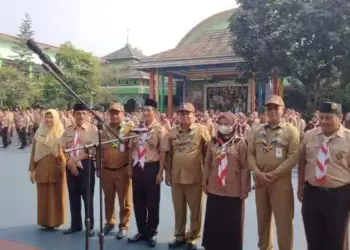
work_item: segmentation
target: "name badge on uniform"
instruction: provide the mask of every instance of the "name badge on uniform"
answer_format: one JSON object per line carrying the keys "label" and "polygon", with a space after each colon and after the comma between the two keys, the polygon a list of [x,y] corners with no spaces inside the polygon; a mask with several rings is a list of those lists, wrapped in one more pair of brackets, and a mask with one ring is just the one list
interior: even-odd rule
{"label": "name badge on uniform", "polygon": [[120,152],[124,152],[125,150],[125,145],[122,143],[120,143]]}
{"label": "name badge on uniform", "polygon": [[282,158],[283,154],[282,153],[282,148],[276,148],[276,158]]}

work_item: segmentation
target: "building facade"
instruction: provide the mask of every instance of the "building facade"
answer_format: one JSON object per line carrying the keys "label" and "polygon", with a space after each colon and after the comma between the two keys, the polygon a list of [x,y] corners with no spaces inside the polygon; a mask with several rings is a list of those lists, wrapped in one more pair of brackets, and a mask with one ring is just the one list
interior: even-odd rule
{"label": "building facade", "polygon": [[[274,75],[255,76],[254,78],[246,80],[240,78],[241,73],[238,66],[243,63],[243,59],[236,56],[231,48],[232,36],[229,29],[229,21],[236,9],[232,9],[214,15],[206,19],[197,25],[187,33],[174,49],[162,52],[142,59],[134,68],[149,73],[150,89],[149,95],[152,99],[157,97],[156,91],[160,88],[160,102],[161,110],[165,105],[165,93],[172,97],[172,88],[165,89],[165,78],[170,86],[176,85],[182,91],[178,91],[181,101],[189,101],[193,103],[198,110],[214,109],[223,111],[228,110],[235,112],[251,112],[263,109],[263,103],[266,97],[272,94],[283,96],[288,92],[287,83],[284,79]],[[173,107],[177,105],[169,98],[167,99],[168,113],[170,114],[174,111]],[[162,80],[159,88],[156,84],[157,78]]]}
{"label": "building facade", "polygon": [[[1,33],[0,34],[0,68],[12,64],[16,55],[13,51],[13,49],[18,41],[16,37]],[[37,55],[33,54],[31,62],[32,64],[28,66],[28,72],[29,76],[34,76],[37,74],[41,74],[39,73],[43,70],[41,67],[41,61]],[[59,48],[54,46],[42,43],[38,43],[38,44],[53,61],[55,61],[55,56]]]}
{"label": "building facade", "polygon": [[[104,64],[109,64],[117,66],[120,70],[117,77],[118,81],[117,85],[109,84],[106,88],[110,89],[114,89],[116,94],[116,98],[119,102],[123,103],[126,111],[129,112],[135,111],[137,109],[142,106],[145,100],[149,95],[149,74],[139,70],[135,69],[134,66],[140,62],[145,56],[141,51],[127,43],[124,47],[103,57]],[[167,90],[167,86],[165,86],[166,92]]]}

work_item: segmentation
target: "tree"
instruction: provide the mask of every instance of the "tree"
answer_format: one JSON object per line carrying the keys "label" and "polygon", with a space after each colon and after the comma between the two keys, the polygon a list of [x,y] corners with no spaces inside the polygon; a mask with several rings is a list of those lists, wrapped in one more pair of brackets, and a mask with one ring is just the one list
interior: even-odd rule
{"label": "tree", "polygon": [[15,54],[13,57],[17,64],[17,68],[23,71],[28,71],[28,68],[33,59],[33,54],[28,48],[26,44],[27,40],[34,37],[34,32],[32,29],[32,22],[29,13],[25,13],[25,18],[22,22],[19,28],[18,40],[15,44],[15,45],[12,49]]}
{"label": "tree", "polygon": [[4,105],[11,107],[19,106],[22,107],[28,107],[29,105],[31,89],[31,85],[26,83],[26,79],[22,73],[18,69],[10,66],[0,68],[0,97],[2,100]]}
{"label": "tree", "polygon": [[[79,49],[76,49],[69,41],[60,46],[58,53],[56,55],[56,63],[60,66],[64,73],[66,82],[82,99],[88,103],[92,101],[94,92],[99,88],[100,61],[91,54]],[[59,99],[67,100],[69,108],[75,100],[70,94],[66,92],[62,86],[49,77],[44,87],[44,95],[47,99],[50,95],[55,95]],[[58,94],[59,88],[61,89]]]}
{"label": "tree", "polygon": [[315,108],[323,91],[333,86],[329,81],[338,75],[340,62],[344,61],[345,55],[349,55],[349,38],[350,4],[348,0],[337,0],[333,1],[323,0],[315,0],[311,1],[299,0],[239,0],[240,8],[232,17],[230,28],[234,37],[232,46],[236,54],[246,60],[244,65],[249,73],[253,72],[267,75],[278,74],[289,78],[290,82],[301,87],[307,98],[307,105],[310,110]]}

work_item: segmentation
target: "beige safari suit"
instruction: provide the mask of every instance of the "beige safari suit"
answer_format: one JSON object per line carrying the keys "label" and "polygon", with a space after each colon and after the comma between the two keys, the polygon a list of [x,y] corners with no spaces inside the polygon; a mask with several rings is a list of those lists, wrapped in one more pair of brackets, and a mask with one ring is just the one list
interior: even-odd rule
{"label": "beige safari suit", "polygon": [[[293,187],[292,189],[291,171],[296,165],[298,161],[300,143],[298,130],[293,125],[283,122],[278,127],[273,128],[266,124],[259,126],[249,138],[248,149],[248,165],[254,174],[258,171],[274,173],[278,175],[278,179],[266,187],[259,188],[257,183],[256,194],[256,202],[259,240],[258,244],[259,250],[272,250],[271,220],[273,212],[276,224],[278,240],[278,250],[289,250],[293,249],[293,228],[294,206]],[[279,129],[281,133],[281,141],[274,145],[271,150],[267,152],[263,151],[264,144],[260,141],[261,133],[267,132],[267,141],[271,141],[274,135]]]}

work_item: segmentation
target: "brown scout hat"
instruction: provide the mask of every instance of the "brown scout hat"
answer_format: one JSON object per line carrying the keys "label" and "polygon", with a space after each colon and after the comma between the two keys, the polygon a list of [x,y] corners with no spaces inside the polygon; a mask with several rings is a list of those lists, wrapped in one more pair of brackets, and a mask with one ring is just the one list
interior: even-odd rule
{"label": "brown scout hat", "polygon": [[178,112],[183,111],[193,112],[193,113],[195,112],[195,108],[194,108],[193,104],[192,104],[188,102],[184,102],[186,103],[181,104],[178,110]]}
{"label": "brown scout hat", "polygon": [[280,106],[285,106],[283,99],[280,96],[276,95],[272,95],[270,96],[269,96],[267,100],[265,102],[265,106],[267,106],[269,104],[274,104]]}
{"label": "brown scout hat", "polygon": [[108,111],[113,110],[121,112],[124,112],[124,108],[122,104],[121,106],[121,104],[116,102],[112,102],[109,106]]}

